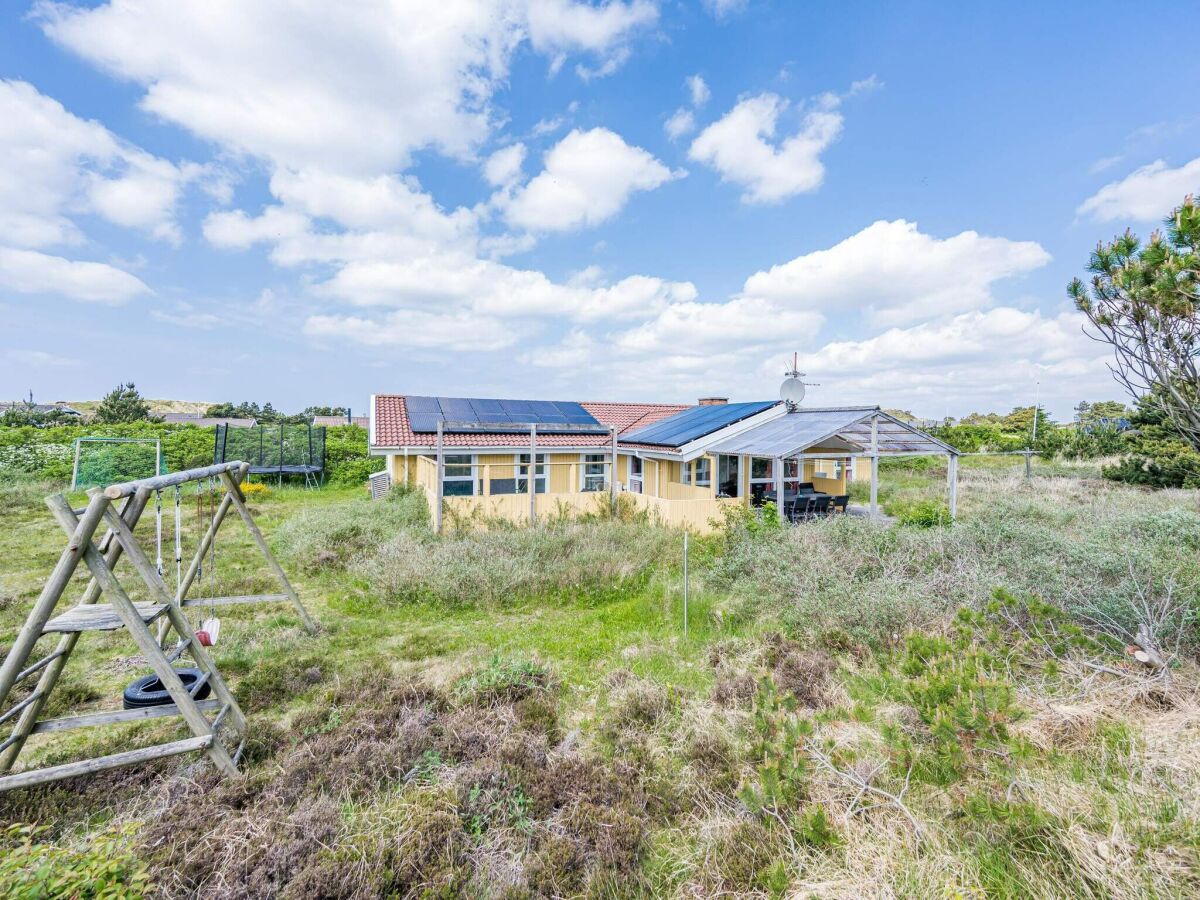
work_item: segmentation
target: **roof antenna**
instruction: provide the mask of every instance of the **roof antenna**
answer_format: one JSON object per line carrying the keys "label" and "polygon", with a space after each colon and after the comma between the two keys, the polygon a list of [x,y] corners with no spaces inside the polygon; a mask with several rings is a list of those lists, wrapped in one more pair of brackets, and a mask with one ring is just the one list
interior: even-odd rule
{"label": "roof antenna", "polygon": [[798,353],[794,353],[791,368],[785,372],[785,378],[780,387],[780,398],[784,403],[789,413],[797,411],[805,396],[807,386],[819,386],[819,384],[801,381],[806,373],[798,371]]}

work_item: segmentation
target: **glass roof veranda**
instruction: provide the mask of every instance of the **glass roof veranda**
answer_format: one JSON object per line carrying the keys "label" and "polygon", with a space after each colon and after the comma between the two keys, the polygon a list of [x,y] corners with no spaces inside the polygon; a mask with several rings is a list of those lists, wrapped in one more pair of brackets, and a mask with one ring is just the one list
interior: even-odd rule
{"label": "glass roof veranda", "polygon": [[708,453],[770,458],[779,461],[775,467],[777,496],[783,496],[783,460],[861,457],[871,458],[870,515],[878,517],[878,461],[881,456],[945,455],[948,459],[947,486],[950,517],[956,516],[958,450],[877,407],[846,407],[822,409],[796,409],[723,440],[719,440],[704,449]]}

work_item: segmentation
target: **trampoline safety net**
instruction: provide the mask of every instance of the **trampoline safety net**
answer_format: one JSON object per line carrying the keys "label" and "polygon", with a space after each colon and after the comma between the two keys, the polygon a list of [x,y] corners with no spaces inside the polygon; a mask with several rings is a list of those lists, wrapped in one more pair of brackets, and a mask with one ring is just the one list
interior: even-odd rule
{"label": "trampoline safety net", "polygon": [[217,426],[215,435],[214,464],[240,460],[250,464],[250,474],[283,476],[288,475],[303,476],[307,482],[322,478],[325,464],[326,427],[303,424],[293,425],[262,425],[250,427],[232,427],[222,424]]}

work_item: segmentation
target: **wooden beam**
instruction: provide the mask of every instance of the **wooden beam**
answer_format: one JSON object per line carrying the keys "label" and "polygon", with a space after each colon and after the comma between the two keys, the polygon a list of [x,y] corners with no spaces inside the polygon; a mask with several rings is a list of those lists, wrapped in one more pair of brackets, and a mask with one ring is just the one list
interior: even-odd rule
{"label": "wooden beam", "polygon": [[205,467],[185,470],[180,472],[144,479],[112,485],[104,489],[103,495],[112,501],[133,494],[140,490],[153,491],[211,477],[216,477],[237,469],[243,464],[239,461],[233,461]]}
{"label": "wooden beam", "polygon": [[950,519],[952,523],[956,518],[957,512],[957,482],[958,458],[956,454],[948,454],[948,469],[947,473],[948,485],[948,503]]}
{"label": "wooden beam", "polygon": [[[536,524],[537,515],[536,508],[536,482],[537,426],[534,422],[530,427],[530,459],[527,471],[527,487],[530,497],[530,505],[529,520],[531,526]],[[518,459],[518,472],[519,470],[519,457]]]}
{"label": "wooden beam", "polygon": [[[52,733],[60,731],[180,715],[178,707],[174,704],[163,704],[150,707],[105,711],[58,718],[37,722],[32,729],[32,734]],[[218,699],[196,701],[196,707],[205,712],[223,708],[222,702]]]}
{"label": "wooden beam", "polygon": [[434,515],[435,533],[441,536],[443,525],[443,489],[444,467],[444,447],[443,420],[439,419],[437,423],[436,432],[435,496]]}
{"label": "wooden beam", "polygon": [[[219,769],[229,774],[236,774],[236,767],[222,746],[211,741],[212,734],[208,721],[196,707],[196,703],[135,608],[132,601],[94,546],[89,543],[85,549],[84,560],[113,606],[122,617],[131,636],[168,693],[178,707],[183,718],[196,737],[209,739],[206,747],[208,756]],[[106,503],[107,519],[131,560],[150,588],[166,600],[168,614],[182,618],[182,612],[171,601],[170,594],[133,535]],[[52,511],[64,530],[68,530],[76,519],[69,506],[60,496],[55,503],[50,504]],[[193,638],[193,650],[202,669],[212,669],[211,663]],[[187,634],[188,623],[183,618],[183,629],[178,629],[178,619],[172,618],[181,635]],[[98,490],[91,496],[104,498]]]}
{"label": "wooden beam", "polygon": [[[14,727],[0,757],[0,773],[10,770],[22,748],[45,704],[45,699],[50,695],[78,640],[79,633],[64,634],[53,653],[48,658],[53,658],[42,674],[35,689],[42,694],[42,698],[26,709]],[[150,492],[139,492],[128,498],[121,511],[121,516],[132,528],[139,519],[149,499]],[[99,543],[107,565],[112,568],[119,559],[123,551],[120,542],[115,540],[115,534],[110,528]],[[95,603],[101,596],[100,585],[93,576],[89,582],[80,601],[80,606]]]}
{"label": "wooden beam", "polygon": [[40,769],[31,770],[0,778],[0,792],[7,791],[141,763],[194,751],[214,749],[213,735],[209,734],[131,751]]}
{"label": "wooden beam", "polygon": [[316,625],[303,605],[281,566],[272,554],[266,541],[242,499],[240,489],[230,474],[226,472],[220,476],[226,487],[227,492],[252,538],[298,613],[307,631],[314,635],[318,630]]}
{"label": "wooden beam", "polygon": [[871,464],[870,497],[870,517],[875,520],[878,516],[878,466],[879,458],[878,435],[878,416],[873,416],[871,422],[870,454]]}
{"label": "wooden beam", "polygon": [[[18,633],[0,667],[0,706],[7,699],[16,681],[16,677],[28,661],[34,646],[43,633],[46,625],[87,549],[91,548],[91,539],[103,517],[109,501],[104,496],[93,496],[82,517],[77,519],[71,515],[75,525],[68,532],[69,540],[33,607],[24,625]],[[66,507],[66,501],[58,494],[46,500],[48,506],[56,498]]]}

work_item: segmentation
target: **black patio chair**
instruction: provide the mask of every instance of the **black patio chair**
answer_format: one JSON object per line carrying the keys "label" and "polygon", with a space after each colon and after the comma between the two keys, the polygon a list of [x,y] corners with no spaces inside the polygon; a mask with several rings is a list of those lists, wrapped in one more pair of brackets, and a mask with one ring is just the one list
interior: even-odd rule
{"label": "black patio chair", "polygon": [[799,495],[796,500],[791,503],[791,514],[789,518],[791,522],[796,523],[809,520],[812,516],[817,502],[817,497],[808,495]]}
{"label": "black patio chair", "polygon": [[811,518],[824,518],[829,514],[830,504],[833,498],[828,495],[817,495],[812,499],[808,517]]}
{"label": "black patio chair", "polygon": [[830,513],[839,512],[842,514],[846,514],[849,499],[849,495],[832,496],[829,509]]}

